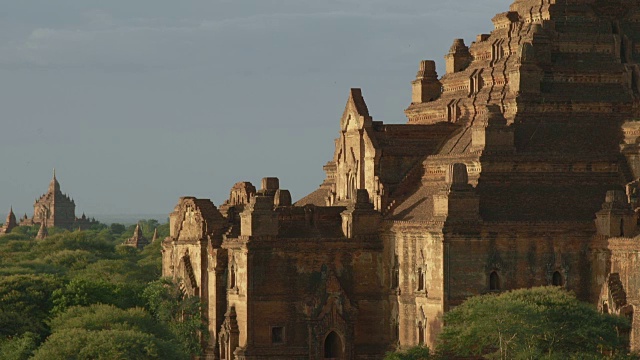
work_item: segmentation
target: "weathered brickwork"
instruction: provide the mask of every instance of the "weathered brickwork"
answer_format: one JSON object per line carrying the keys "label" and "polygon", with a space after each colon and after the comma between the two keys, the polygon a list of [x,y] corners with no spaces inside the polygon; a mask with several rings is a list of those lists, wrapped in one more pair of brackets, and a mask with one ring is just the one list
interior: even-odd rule
{"label": "weathered brickwork", "polygon": [[[385,124],[372,118],[360,90],[352,88],[342,117],[333,159],[324,166],[326,177],[320,188],[295,203],[275,178],[264,178],[260,191],[245,181],[233,186],[229,199],[218,209],[208,200],[182,198],[171,216],[171,236],[163,242],[163,274],[180,279],[187,290],[207,300],[211,334],[209,356],[216,359],[380,359],[385,351],[421,344],[433,345],[441,328],[443,313],[473,295],[541,285],[562,286],[604,310],[632,317],[639,300],[637,217],[640,200],[640,0],[516,0],[508,11],[493,18],[494,31],[480,35],[469,45],[457,38],[446,56],[446,73],[439,78],[434,61],[420,61],[405,124]],[[640,349],[640,326],[634,318],[631,336],[632,349]]]}

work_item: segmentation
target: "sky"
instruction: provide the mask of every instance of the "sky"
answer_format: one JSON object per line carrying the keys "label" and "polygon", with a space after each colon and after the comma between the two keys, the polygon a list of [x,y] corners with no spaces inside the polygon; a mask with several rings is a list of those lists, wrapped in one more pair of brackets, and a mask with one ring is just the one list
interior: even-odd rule
{"label": "sky", "polygon": [[411,85],[421,59],[437,61],[439,75],[444,75],[444,57],[455,38],[463,38],[468,45],[478,34],[491,32],[493,15],[508,10],[509,0],[466,0],[444,1],[422,0],[93,0],[0,0],[0,153],[3,159],[0,174],[0,215],[12,205],[16,213],[33,215],[33,200],[46,191],[54,167],[63,191],[75,199],[78,213],[96,217],[107,214],[169,214],[181,196],[209,197],[217,206],[226,199],[234,182],[250,181],[259,188],[261,177],[279,176],[281,187],[290,190],[295,201],[317,188],[324,178],[322,166],[332,158],[340,120],[350,88],[361,88],[373,118],[389,123],[406,123],[403,111],[410,103]]}

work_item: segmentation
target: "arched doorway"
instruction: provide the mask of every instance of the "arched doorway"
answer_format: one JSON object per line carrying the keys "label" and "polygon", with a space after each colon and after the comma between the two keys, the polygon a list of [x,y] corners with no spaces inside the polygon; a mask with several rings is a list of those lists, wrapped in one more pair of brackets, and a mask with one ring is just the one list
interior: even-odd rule
{"label": "arched doorway", "polygon": [[344,359],[344,352],[342,340],[340,336],[336,332],[332,331],[326,336],[324,344],[324,359],[331,359],[340,360]]}
{"label": "arched doorway", "polygon": [[552,278],[552,282],[553,286],[563,286],[564,284],[563,278],[560,272],[557,271],[553,273]]}

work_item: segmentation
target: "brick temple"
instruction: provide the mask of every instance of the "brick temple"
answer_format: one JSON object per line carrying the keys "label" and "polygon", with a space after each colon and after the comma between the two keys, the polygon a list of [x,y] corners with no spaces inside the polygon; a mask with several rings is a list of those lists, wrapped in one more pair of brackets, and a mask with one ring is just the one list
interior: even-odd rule
{"label": "brick temple", "polygon": [[170,216],[171,236],[163,241],[163,274],[181,280],[186,291],[205,300],[211,336],[208,345],[211,359],[380,359],[386,351],[422,344],[433,345],[441,329],[443,313],[474,295],[553,284],[575,292],[579,298],[597,305],[600,310],[632,318],[631,348],[640,351],[640,323],[633,314],[640,301],[640,241],[637,236],[640,196],[640,0],[516,0],[507,11],[494,16],[492,33],[479,35],[469,45],[457,38],[445,56],[446,68],[440,77],[433,60],[420,62],[404,124],[387,124],[374,120],[359,89],[351,89],[339,126],[333,159],[324,166],[326,177],[318,189],[293,204],[289,191],[280,188],[278,178],[264,178],[259,189],[247,181],[234,184],[228,200],[217,207],[209,200],[183,196]]}
{"label": "brick temple", "polygon": [[35,200],[33,216],[29,218],[26,214],[17,221],[12,208],[3,227],[0,227],[0,235],[10,233],[12,229],[18,226],[31,226],[38,225],[41,227],[39,237],[45,237],[47,227],[57,227],[71,230],[74,229],[86,229],[97,223],[96,219],[88,219],[84,213],[81,217],[76,217],[75,212],[75,201],[67,195],[62,192],[54,170],[47,192]]}

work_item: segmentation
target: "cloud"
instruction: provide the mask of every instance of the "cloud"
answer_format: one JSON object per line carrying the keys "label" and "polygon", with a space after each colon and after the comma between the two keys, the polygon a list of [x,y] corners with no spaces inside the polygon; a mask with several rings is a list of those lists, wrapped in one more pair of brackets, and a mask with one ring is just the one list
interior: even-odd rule
{"label": "cloud", "polygon": [[132,65],[151,67],[173,66],[198,63],[198,56],[190,57],[186,54],[202,51],[208,44],[222,44],[230,46],[233,42],[260,36],[264,37],[272,31],[287,29],[295,33],[304,32],[309,25],[309,21],[320,24],[325,21],[336,21],[344,23],[345,20],[370,21],[379,22],[417,20],[433,18],[437,14],[370,13],[338,11],[305,13],[282,13],[260,14],[216,20],[163,19],[153,18],[116,19],[109,13],[98,9],[82,14],[83,23],[74,26],[58,27],[41,27],[33,29],[22,39],[13,39],[0,44],[0,67],[31,66],[71,67],[84,68],[91,66],[102,68],[109,64],[111,69],[128,68]]}
{"label": "cloud", "polygon": [[[316,46],[328,47],[334,51],[355,50],[377,37],[393,42],[402,41],[397,34],[407,34],[406,29],[432,29],[440,24],[444,26],[453,18],[465,24],[465,19],[477,16],[474,11],[480,5],[464,1],[462,6],[456,2],[445,6],[436,7],[420,2],[407,1],[394,3],[394,11],[386,1],[334,0],[323,4],[308,2],[306,7],[285,1],[281,3],[267,1],[269,6],[276,4],[270,13],[261,2],[262,8],[245,5],[246,15],[238,16],[243,8],[233,2],[224,3],[235,8],[231,11],[221,11],[216,15],[208,13],[201,18],[171,17],[169,13],[158,17],[127,17],[102,9],[92,9],[81,12],[76,22],[33,28],[18,35],[0,37],[0,68],[39,67],[73,68],[84,69],[93,67],[105,71],[139,71],[146,68],[176,68],[188,66],[204,66],[213,62],[229,61],[227,54],[243,57],[238,48],[265,52],[264,46],[255,39],[261,39],[276,51],[286,52],[289,45],[303,46],[312,52],[317,51],[302,41],[305,37],[319,42]],[[279,12],[290,5],[291,12]],[[421,32],[413,30],[416,37]],[[0,22],[0,32],[4,29]],[[351,39],[349,44],[343,39]]]}
{"label": "cloud", "polygon": [[257,23],[274,25],[281,21],[305,19],[327,19],[358,18],[372,20],[394,20],[423,19],[437,16],[437,12],[416,14],[404,13],[368,13],[356,12],[333,11],[329,12],[303,13],[287,13],[257,14],[252,16],[232,18],[228,19],[203,21],[199,27],[202,29],[212,29],[231,26],[253,28]]}
{"label": "cloud", "polygon": [[102,27],[106,27],[114,25],[114,19],[112,15],[107,11],[100,9],[93,9],[83,13],[82,16],[88,24],[95,26]]}

